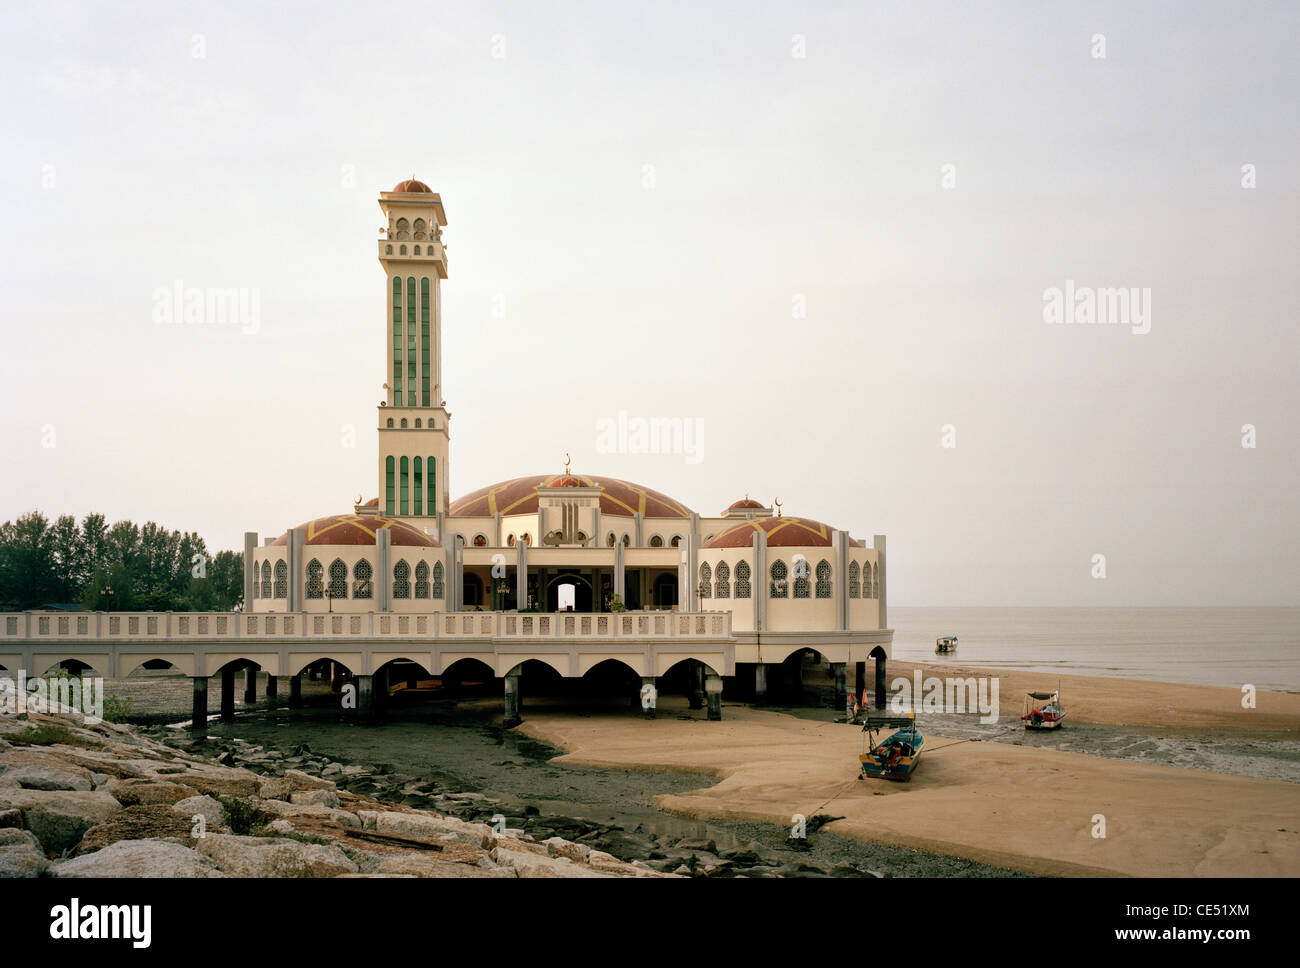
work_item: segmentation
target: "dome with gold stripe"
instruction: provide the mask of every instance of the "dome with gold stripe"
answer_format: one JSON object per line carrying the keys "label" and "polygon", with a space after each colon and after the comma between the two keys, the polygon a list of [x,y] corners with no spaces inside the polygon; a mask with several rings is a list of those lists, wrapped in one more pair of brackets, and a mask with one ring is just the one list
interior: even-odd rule
{"label": "dome with gold stripe", "polygon": [[[314,519],[299,526],[306,530],[306,545],[332,545],[375,546],[378,531],[388,529],[392,546],[440,547],[440,543],[420,529],[396,519],[375,515],[341,514]],[[286,545],[288,541],[288,532],[273,541],[272,545]]]}
{"label": "dome with gold stripe", "polygon": [[692,511],[684,505],[659,492],[635,483],[613,478],[570,474],[521,477],[484,487],[463,496],[451,503],[450,514],[460,517],[489,517],[498,512],[506,516],[536,514],[539,506],[538,487],[570,486],[601,487],[600,506],[602,514],[631,516],[638,512],[648,518],[690,518]]}

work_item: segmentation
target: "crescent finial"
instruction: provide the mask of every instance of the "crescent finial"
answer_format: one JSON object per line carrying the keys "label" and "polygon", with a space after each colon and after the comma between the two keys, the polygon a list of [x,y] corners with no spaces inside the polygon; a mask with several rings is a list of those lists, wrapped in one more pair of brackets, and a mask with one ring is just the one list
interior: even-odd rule
{"label": "crescent finial", "polygon": [[777,509],[777,516],[780,517],[782,516],[782,504],[781,500],[778,498],[773,501]]}
{"label": "crescent finial", "polygon": [[570,456],[568,452],[566,452],[565,458],[565,474],[568,475],[571,462]]}

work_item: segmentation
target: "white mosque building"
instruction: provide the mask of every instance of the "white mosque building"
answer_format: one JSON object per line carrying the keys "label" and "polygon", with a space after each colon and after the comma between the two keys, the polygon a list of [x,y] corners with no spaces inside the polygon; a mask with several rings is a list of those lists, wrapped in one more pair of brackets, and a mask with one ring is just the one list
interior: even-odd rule
{"label": "white mosque building", "polygon": [[[293,612],[396,616],[478,612],[524,618],[556,614],[584,616],[582,628],[595,630],[588,615],[648,618],[665,613],[726,613],[728,678],[740,676],[761,696],[768,668],[810,648],[829,661],[841,686],[848,662],[856,666],[859,692],[867,659],[876,659],[880,676],[893,636],[886,623],[885,539],[877,534],[870,544],[818,519],[786,515],[746,496],[713,515],[634,482],[570,471],[523,475],[451,496],[449,422],[442,386],[442,285],[449,273],[443,234],[447,221],[441,197],[412,178],[379,195],[385,223],[376,251],[384,273],[384,316],[381,327],[385,398],[378,406],[377,496],[348,512],[317,517],[266,539],[245,535],[245,608],[256,613]],[[566,675],[583,672],[545,655],[534,656]],[[649,671],[644,654],[628,665],[644,679]]]}

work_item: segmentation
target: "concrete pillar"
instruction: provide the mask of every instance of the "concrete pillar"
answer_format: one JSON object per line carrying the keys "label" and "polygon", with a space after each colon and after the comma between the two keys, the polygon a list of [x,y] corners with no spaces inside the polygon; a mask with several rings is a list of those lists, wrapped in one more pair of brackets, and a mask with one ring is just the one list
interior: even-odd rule
{"label": "concrete pillar", "polygon": [[657,702],[657,690],[655,676],[643,677],[641,681],[640,700],[645,719],[654,719]]}
{"label": "concrete pillar", "polygon": [[254,598],[253,583],[256,579],[253,574],[254,561],[258,544],[258,532],[245,532],[244,539],[244,554],[243,558],[244,572],[244,588],[243,609],[247,612],[252,612]]}
{"label": "concrete pillar", "polygon": [[207,732],[208,705],[207,700],[209,678],[200,676],[192,678],[193,690],[193,699],[191,728],[196,732]]}
{"label": "concrete pillar", "polygon": [[834,680],[834,708],[841,710],[846,709],[847,703],[846,668],[846,663],[842,662],[830,662]]}
{"label": "concrete pillar", "polygon": [[357,693],[357,717],[364,722],[372,717],[374,709],[373,675],[360,675],[356,677]]}
{"label": "concrete pillar", "polygon": [[279,677],[268,673],[265,692],[266,702],[266,706],[271,709],[278,708],[279,704],[278,685]]}
{"label": "concrete pillar", "polygon": [[222,670],[221,679],[220,714],[222,720],[229,721],[234,719],[235,689],[235,673],[232,667],[228,666]]}
{"label": "concrete pillar", "polygon": [[756,664],[755,669],[754,690],[756,700],[760,702],[765,701],[767,693],[767,665],[761,662]]}
{"label": "concrete pillar", "polygon": [[503,725],[507,728],[512,728],[522,722],[518,705],[519,674],[508,674],[504,679],[504,720]]}
{"label": "concrete pillar", "polygon": [[289,697],[288,704],[290,708],[300,708],[302,704],[301,686],[302,682],[300,674],[288,677],[289,683]]}
{"label": "concrete pillar", "polygon": [[855,674],[854,697],[861,703],[865,704],[866,674],[866,662],[855,662]]}
{"label": "concrete pillar", "polygon": [[888,628],[887,607],[886,543],[886,535],[873,535],[873,544],[877,554],[877,562],[879,574],[879,590],[878,611],[880,628]]}
{"label": "concrete pillar", "polygon": [[696,660],[691,660],[690,671],[689,698],[689,708],[696,710],[703,708],[704,690],[704,664]]}
{"label": "concrete pillar", "polygon": [[389,667],[385,666],[374,674],[374,710],[376,716],[383,716],[389,697],[388,693],[389,685]]}
{"label": "concrete pillar", "polygon": [[886,658],[882,655],[876,659],[875,682],[875,704],[878,710],[884,708],[886,704]]}
{"label": "concrete pillar", "polygon": [[718,721],[722,720],[721,701],[723,685],[721,677],[714,673],[710,673],[706,676],[705,687],[707,702],[707,719],[713,721]]}
{"label": "concrete pillar", "polygon": [[244,704],[249,705],[256,703],[257,689],[257,678],[258,672],[256,668],[250,666],[245,671],[245,681]]}

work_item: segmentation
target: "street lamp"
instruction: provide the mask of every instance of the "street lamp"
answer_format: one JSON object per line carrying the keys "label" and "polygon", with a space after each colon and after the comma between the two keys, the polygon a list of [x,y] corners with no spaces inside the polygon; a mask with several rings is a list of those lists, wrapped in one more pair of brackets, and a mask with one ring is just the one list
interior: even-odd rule
{"label": "street lamp", "polygon": [[107,601],[107,611],[112,611],[112,605],[115,592],[107,583],[102,590],[102,595]]}
{"label": "street lamp", "polygon": [[325,595],[327,599],[329,607],[329,611],[332,615],[332,601],[334,596],[332,590],[333,589],[327,589]]}

